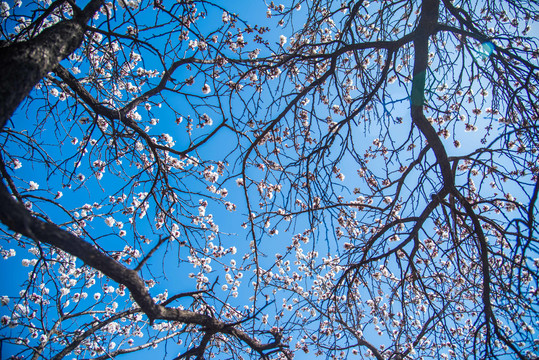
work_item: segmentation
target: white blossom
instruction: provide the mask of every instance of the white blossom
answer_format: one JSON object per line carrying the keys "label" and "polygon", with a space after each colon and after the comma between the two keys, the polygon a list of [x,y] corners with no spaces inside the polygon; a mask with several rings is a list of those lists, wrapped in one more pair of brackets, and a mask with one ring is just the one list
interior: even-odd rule
{"label": "white blossom", "polygon": [[37,182],[31,181],[29,183],[29,190],[32,191],[37,190],[39,188],[39,184],[35,183]]}
{"label": "white blossom", "polygon": [[223,23],[227,23],[230,21],[230,17],[228,13],[229,12],[223,11],[222,18]]}
{"label": "white blossom", "polygon": [[210,86],[206,83],[202,88],[202,92],[205,94],[209,94],[211,91],[211,90]]}
{"label": "white blossom", "polygon": [[9,9],[10,11],[10,7],[8,3],[3,1],[1,2],[0,3],[0,17],[7,18],[10,14]]}

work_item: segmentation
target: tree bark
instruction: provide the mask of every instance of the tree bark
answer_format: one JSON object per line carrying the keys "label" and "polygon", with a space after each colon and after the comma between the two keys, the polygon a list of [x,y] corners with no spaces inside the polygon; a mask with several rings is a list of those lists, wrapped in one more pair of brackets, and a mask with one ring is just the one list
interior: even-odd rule
{"label": "tree bark", "polygon": [[19,105],[23,101],[38,82],[60,62],[76,50],[81,44],[84,37],[86,24],[102,4],[104,0],[93,0],[82,10],[74,9],[75,16],[71,19],[62,21],[44,30],[35,37],[26,41],[14,43],[0,48],[0,97],[0,130],[4,127]]}

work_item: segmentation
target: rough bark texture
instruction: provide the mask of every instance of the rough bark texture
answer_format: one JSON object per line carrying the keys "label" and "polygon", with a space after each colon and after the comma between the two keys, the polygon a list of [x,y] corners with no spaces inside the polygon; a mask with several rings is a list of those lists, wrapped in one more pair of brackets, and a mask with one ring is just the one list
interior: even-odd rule
{"label": "rough bark texture", "polygon": [[8,46],[0,47],[0,93],[0,129],[4,127],[7,121],[12,115],[21,102],[25,99],[36,84],[62,60],[75,51],[81,44],[84,36],[86,24],[102,4],[102,0],[93,0],[82,10],[76,8],[76,14],[72,19],[62,21],[44,30],[35,37],[27,41],[14,43]]}
{"label": "rough bark texture", "polygon": [[37,83],[57,64],[76,49],[80,44],[84,33],[81,25],[73,21],[65,21],[45,30],[35,38],[29,41],[21,43],[15,43],[7,47],[0,48],[0,67],[2,71],[0,75],[0,96],[3,100],[0,104],[0,127],[4,127],[6,122]]}

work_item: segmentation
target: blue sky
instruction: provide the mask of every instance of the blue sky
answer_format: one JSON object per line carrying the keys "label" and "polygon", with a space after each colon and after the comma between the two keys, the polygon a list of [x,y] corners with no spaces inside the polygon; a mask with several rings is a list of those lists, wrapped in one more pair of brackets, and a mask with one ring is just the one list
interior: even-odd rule
{"label": "blue sky", "polygon": [[[133,179],[116,175],[108,168],[100,181],[89,170],[94,160],[102,158],[90,148],[79,169],[73,171],[73,163],[79,159],[79,147],[85,133],[69,120],[59,125],[50,119],[41,134],[33,134],[29,137],[46,143],[52,158],[70,157],[65,166],[69,173],[64,178],[55,176],[49,178],[43,163],[25,161],[26,148],[8,145],[9,153],[21,157],[22,167],[12,172],[23,189],[33,186],[27,182],[33,180],[40,187],[24,194],[52,197],[59,188],[63,192],[62,205],[69,209],[96,202],[107,204],[109,194],[121,195],[123,186]],[[165,94],[169,106],[158,107],[159,97],[148,100],[153,109],[146,111],[142,103],[137,110],[145,122],[154,117],[159,119],[159,123],[151,126],[150,134],[157,137],[165,132],[175,138],[177,150],[186,149],[189,139],[185,133],[186,118],[181,125],[176,125],[177,112],[190,115],[197,121],[197,115],[207,113],[212,117],[214,125],[193,130],[194,138],[201,139],[212,131],[227,114],[250,116],[241,100],[254,102],[255,94],[249,91],[243,98],[233,96],[217,108],[217,99],[213,95],[217,83],[204,74],[197,74],[192,85],[182,88],[190,95]],[[223,290],[226,281],[222,266],[243,265],[242,255],[249,252],[249,231],[241,226],[246,220],[247,212],[243,189],[235,184],[242,166],[237,163],[229,165],[228,172],[214,185],[227,189],[229,194],[227,198],[236,203],[238,210],[230,213],[220,201],[210,201],[205,213],[212,213],[222,235],[211,241],[226,248],[237,247],[237,255],[230,254],[210,264],[217,270],[206,274],[211,281],[220,278],[215,293],[218,300],[229,301],[241,310],[250,303],[249,298],[252,294],[252,268],[242,277],[237,299],[232,298],[231,284]],[[153,296],[167,289],[170,294],[194,289],[195,281],[187,275],[196,270],[187,260],[187,247],[181,247],[175,242],[166,242],[149,261],[151,271],[159,275],[159,283],[151,290]],[[357,149],[365,152],[381,134],[397,143],[403,141],[408,135],[410,129],[407,87],[395,84],[389,88],[396,102],[387,104],[383,115],[406,118],[405,123],[391,127],[392,131],[384,134],[383,122],[370,124],[363,123],[353,130],[361,136]],[[260,258],[261,267],[267,269],[276,264],[275,253],[285,254],[292,236],[301,233],[310,227],[308,215],[304,214],[290,223],[279,221],[275,215],[271,220],[279,234],[264,238],[258,245],[260,252],[266,255]],[[120,229],[107,226],[109,215],[99,216],[87,224],[97,243],[109,250],[121,251],[126,244],[137,243],[132,237],[133,230],[128,223],[129,215],[122,215],[121,206],[113,208],[115,221],[123,221],[127,235],[119,237]],[[275,27],[275,19],[267,20],[264,2],[235,0],[217,3],[252,24],[269,25],[271,32],[266,36],[272,41],[271,48],[276,50],[280,35],[290,36],[292,29]],[[28,276],[25,268],[20,272],[22,260],[30,257],[27,250],[12,244],[3,244],[5,250],[13,246],[18,255],[0,262],[0,271],[10,275],[3,278],[0,295],[16,296]],[[315,232],[320,241],[306,245],[305,250],[316,250],[323,256],[344,254],[343,241],[336,238],[333,231],[332,218],[321,220]],[[237,138],[229,129],[222,129],[216,136],[197,150],[199,158],[220,160],[235,149]],[[24,132],[47,115],[40,98],[31,104],[14,115],[15,129]],[[209,200],[212,195],[206,190],[207,183],[196,179],[197,173],[194,169],[178,182],[178,187],[193,194],[185,196],[195,204],[200,201]],[[478,147],[486,124],[491,120],[487,117],[479,117],[477,124],[479,131],[469,136],[459,149],[452,146],[453,137],[443,140],[450,156],[462,155]],[[137,231],[155,240],[169,234],[166,229],[152,233],[156,204],[152,202],[147,216],[137,222]],[[136,359],[164,356],[171,357],[185,348],[169,342],[168,346],[121,357]],[[344,157],[340,166],[351,190],[356,184],[357,164],[349,157]],[[207,33],[220,26],[222,9],[212,9],[206,20],[200,20],[200,32]],[[264,311],[273,315],[280,310],[284,296],[289,303],[294,295],[289,292],[279,292],[275,295],[266,292],[272,304]],[[58,102],[56,117],[66,119],[76,118],[80,116],[53,95],[51,86],[47,101]],[[277,114],[264,112],[265,108],[279,109],[278,101],[265,94],[261,98],[261,110],[255,113],[257,121],[267,115],[266,121]],[[58,223],[70,220],[67,215],[54,206],[41,202],[41,212],[49,215]],[[282,192],[273,194],[279,201],[269,211],[276,212],[278,204],[296,200],[287,198],[289,189],[284,188]],[[87,175],[84,183],[74,180],[72,189],[62,188],[62,184],[69,182],[70,170],[75,177],[80,173]],[[418,172],[417,179],[430,183],[423,188],[426,193],[435,192],[439,179],[431,178],[421,179]],[[140,63],[148,70],[160,68],[151,55],[145,55]],[[444,79],[437,79],[437,72],[430,72],[427,77],[433,93]],[[181,81],[196,73],[195,69],[183,69],[174,73],[174,78]],[[248,190],[253,208],[258,212],[258,191],[253,185]],[[264,179],[266,172],[253,167],[248,170],[248,176],[256,180]],[[193,241],[200,241],[200,248],[208,247],[210,240],[196,236],[203,233],[197,230],[191,234]],[[379,158],[371,161],[370,166],[373,170],[383,172],[384,161]],[[139,192],[148,191],[149,184],[143,184],[128,194],[127,203]],[[89,299],[104,285],[117,286],[98,279],[98,285],[88,291]],[[124,164],[128,176],[134,176],[139,170],[126,160]],[[106,300],[117,301],[122,309],[126,305],[126,297],[111,295]],[[464,122],[458,122],[450,132],[462,135],[465,131]],[[165,37],[151,40],[154,47],[163,46],[169,38]],[[92,137],[98,141],[95,150],[105,145],[99,139],[99,130],[95,128]],[[177,56],[189,56],[195,52],[183,46]],[[387,340],[387,336],[379,337],[368,337],[376,345]],[[291,87],[287,80],[275,80],[274,86]],[[5,345],[2,356],[7,357],[16,350]],[[181,217],[187,222],[191,213],[197,211],[195,205]],[[296,30],[302,23],[303,11],[296,15]],[[346,199],[353,199],[350,189],[340,189]],[[254,237],[259,241],[266,230],[257,229]],[[212,91],[207,97],[203,90],[204,84],[210,84]],[[64,126],[72,126],[69,137],[63,137]],[[7,307],[0,307],[0,315],[11,314]],[[304,355],[299,351],[297,358],[313,358],[313,353]],[[152,277],[148,269],[141,271],[146,280]],[[491,97],[487,94],[481,106],[491,103]],[[398,268],[398,263],[391,263],[387,266],[392,270]],[[57,315],[51,310],[48,320],[53,321]],[[150,23],[155,19],[150,15],[142,21]],[[515,188],[515,196],[523,196],[522,190]],[[105,204],[103,210],[92,210],[99,214],[110,208]],[[126,53],[120,56],[127,61],[132,54]],[[90,302],[81,301],[79,307],[87,306]],[[357,187],[365,182],[357,177]],[[77,137],[78,143],[72,144],[73,137]],[[270,50],[262,50],[261,56],[265,55]],[[426,158],[433,164],[433,155]],[[294,254],[292,250],[289,257],[293,262]],[[96,308],[103,309],[106,304],[100,304]],[[56,146],[58,141],[64,141],[60,147]],[[265,299],[259,295],[258,304]],[[319,330],[315,322],[312,330]],[[65,61],[65,67],[73,65]],[[105,155],[102,160],[111,161]],[[40,91],[31,95],[38,97]],[[367,329],[374,331],[371,324]],[[80,216],[83,209],[77,209]],[[279,179],[270,178],[274,183]],[[89,127],[81,126],[84,131]]]}
{"label": "blue sky", "polygon": [[[107,172],[99,181],[88,172],[88,160],[83,157],[80,168],[72,174],[84,173],[87,178],[83,184],[75,180],[72,188],[62,188],[62,184],[70,182],[68,178],[50,177],[42,165],[23,160],[27,149],[13,147],[8,150],[14,155],[20,154],[22,168],[13,171],[15,178],[25,182],[23,189],[32,186],[27,182],[32,181],[40,187],[26,194],[37,196],[47,196],[45,192],[60,190],[64,193],[60,203],[68,209],[80,207],[85,203],[100,202],[125,185],[119,178]],[[161,283],[156,285],[152,292],[156,294],[166,289],[172,294],[179,292],[193,290],[195,282],[186,276],[194,268],[186,263],[179,265],[173,257],[164,257],[164,252],[179,251],[173,247],[161,247],[150,262],[158,270],[162,267],[168,279],[160,278]],[[210,204],[207,211],[213,214],[223,233],[222,240],[224,246],[236,246],[240,255],[247,249],[246,231],[241,226],[245,219],[244,204],[238,203],[240,210],[234,213],[226,211],[221,204]],[[4,249],[14,248],[18,254],[0,262],[0,271],[10,276],[4,276],[0,289],[1,295],[16,296],[27,279],[30,268],[21,268],[21,263],[32,256],[29,252],[13,243],[3,245]],[[51,124],[40,134],[35,134],[35,138],[45,144],[51,140],[51,146],[46,148],[52,158],[70,157],[67,168],[72,168],[72,164],[79,160],[78,146],[85,135],[74,126],[68,137],[64,137],[62,146],[55,148],[56,128]],[[264,3],[260,2],[226,1],[221,4],[231,12],[237,13],[253,24],[267,22]],[[200,158],[214,157],[216,153],[226,153],[234,148],[233,139],[227,131],[221,131],[214,139],[199,148]],[[167,119],[167,113],[158,109],[151,112],[162,118],[154,133],[164,132],[173,135],[176,141],[176,148],[181,149],[188,145],[182,125],[178,133],[178,126]],[[18,111],[13,118],[15,129],[24,132],[32,126],[25,117],[26,111],[35,111],[38,115],[37,121],[47,113],[40,111],[41,101],[37,100],[26,109]],[[151,356],[157,358],[171,352],[176,353],[184,347],[170,345],[123,357],[136,359]],[[42,204],[41,210],[59,223],[70,220],[53,206]],[[92,234],[99,236],[100,232],[109,233],[104,217],[96,219],[90,223]],[[230,198],[241,202],[241,189],[235,185],[235,179],[231,179],[226,186],[230,192]],[[126,243],[120,238],[107,236],[107,248],[121,250]],[[205,80],[197,76],[194,84],[188,91],[202,96],[201,88]],[[15,348],[4,343],[2,356],[6,358],[17,353]],[[169,100],[175,102],[178,107],[189,106],[182,97],[172,95]],[[237,303],[248,303],[249,291],[241,291]],[[213,10],[208,18],[220,22],[220,10]],[[58,102],[58,110],[63,111],[63,103],[49,95],[48,100]],[[11,311],[5,306],[0,309],[0,315],[11,315]],[[200,22],[210,29],[215,26],[210,19]],[[173,75],[179,78],[190,75],[179,70]],[[151,59],[144,58],[146,68],[152,69]],[[199,184],[193,182],[189,187],[203,191]],[[223,274],[213,273],[212,278],[220,277],[223,284]],[[139,231],[144,232],[144,222],[139,222]],[[159,40],[151,44],[157,47],[165,42]],[[93,292],[99,292],[99,288],[88,291],[90,299]],[[185,259],[185,248],[178,254]],[[77,138],[79,142],[72,145],[73,138]],[[51,313],[48,318],[53,319],[57,316]],[[153,22],[151,12],[147,20]],[[32,8],[21,8],[21,13]],[[93,137],[97,137],[99,133],[95,131]],[[199,131],[201,138],[205,131]],[[241,264],[241,257],[236,260]],[[20,327],[12,334],[17,334]],[[167,260],[160,264],[162,258]],[[216,290],[219,295],[222,290]],[[125,229],[129,230],[127,223]]]}

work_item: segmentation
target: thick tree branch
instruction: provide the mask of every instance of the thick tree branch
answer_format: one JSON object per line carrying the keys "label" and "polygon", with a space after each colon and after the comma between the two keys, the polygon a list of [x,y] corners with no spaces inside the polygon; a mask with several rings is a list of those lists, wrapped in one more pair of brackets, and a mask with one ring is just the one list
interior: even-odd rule
{"label": "thick tree branch", "polygon": [[156,304],[150,295],[143,281],[134,270],[129,269],[112,258],[101,252],[86,241],[51,223],[47,223],[33,217],[25,207],[14,199],[2,180],[0,184],[0,221],[13,231],[19,233],[36,241],[54,246],[80,259],[87,265],[99,271],[116,282],[124,285],[128,288],[135,301],[152,322],[156,320],[170,320],[199,325],[212,332],[223,332],[234,336],[245,343],[254,350],[262,354],[264,350],[282,347],[278,338],[272,343],[264,344],[253,338],[241,330],[212,317],[186,310],[171,308]]}
{"label": "thick tree branch", "polygon": [[415,52],[411,100],[411,113],[412,121],[426,138],[435,155],[441,171],[443,186],[439,194],[444,196],[450,193],[456,197],[472,221],[474,232],[476,236],[481,260],[483,279],[482,299],[484,308],[487,330],[489,335],[489,324],[494,318],[490,296],[490,290],[491,284],[488,257],[489,253],[486,240],[480,222],[471,205],[467,200],[455,187],[453,173],[446,151],[438,135],[423,113],[426,73],[428,66],[428,47],[429,37],[437,27],[439,0],[423,0],[421,16],[416,31],[416,37],[414,41]]}
{"label": "thick tree branch", "polygon": [[87,6],[72,19],[62,21],[44,30],[34,38],[27,41],[14,43],[6,47],[0,47],[0,93],[0,129],[3,128],[18,106],[27,96],[37,83],[61,61],[76,50],[82,42],[85,31],[85,25],[102,4],[103,0],[92,0]]}

